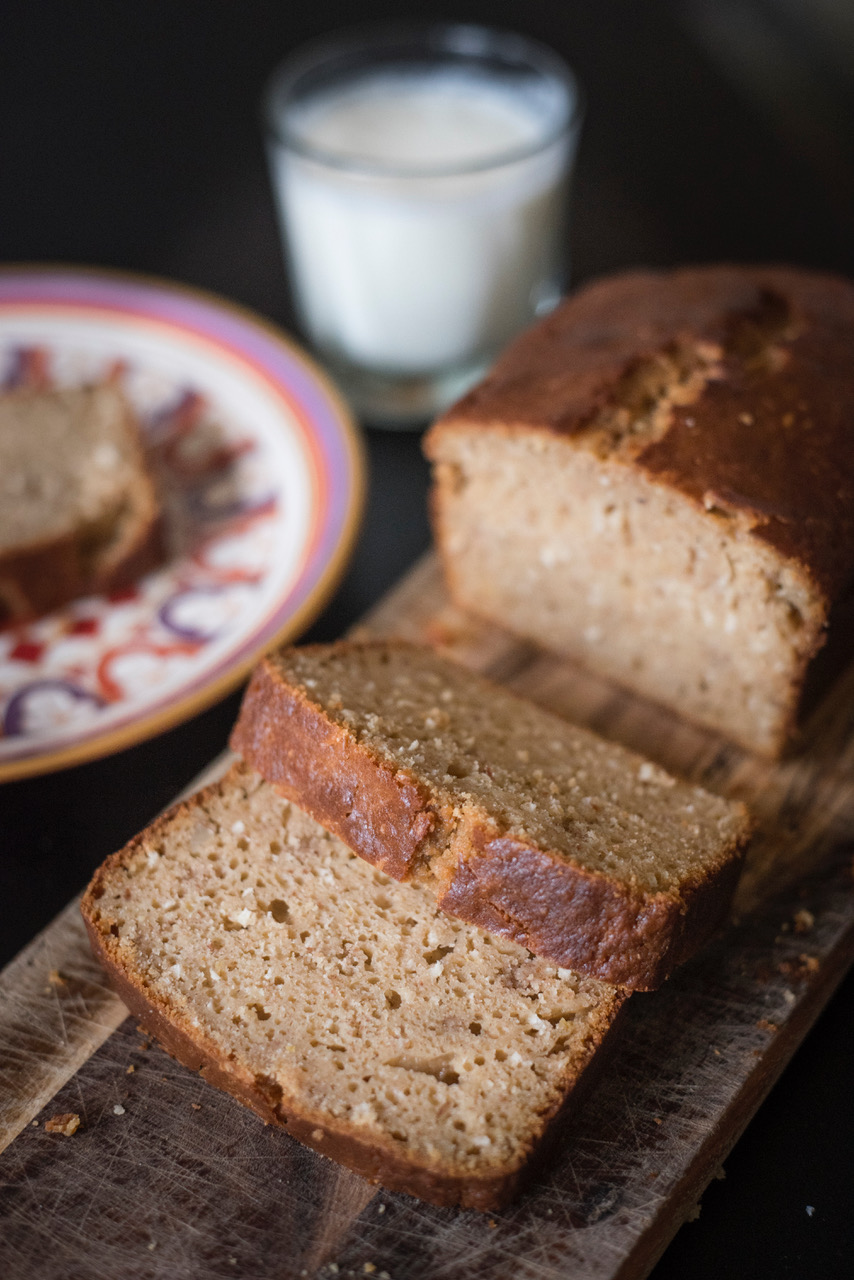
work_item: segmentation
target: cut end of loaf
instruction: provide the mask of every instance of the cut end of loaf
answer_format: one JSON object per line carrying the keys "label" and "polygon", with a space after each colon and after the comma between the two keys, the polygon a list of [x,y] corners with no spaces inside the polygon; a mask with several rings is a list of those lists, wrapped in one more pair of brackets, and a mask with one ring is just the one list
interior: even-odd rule
{"label": "cut end of loaf", "polygon": [[771,548],[751,537],[751,520],[712,492],[702,506],[633,470],[631,466],[546,434],[534,439],[528,430],[482,429],[461,423],[435,445],[438,537],[450,591],[463,607],[565,656],[764,755],[779,756],[793,731],[806,668],[825,640],[826,598],[797,564],[781,562]]}
{"label": "cut end of loaf", "polygon": [[434,511],[437,539],[452,594],[465,609],[562,654],[761,754],[778,757],[792,738],[809,665],[823,644],[831,603],[845,595],[854,574],[854,477],[849,440],[854,403],[854,289],[849,282],[793,269],[721,267],[616,276],[583,289],[511,346],[488,377],[432,428],[424,445],[435,466]]}

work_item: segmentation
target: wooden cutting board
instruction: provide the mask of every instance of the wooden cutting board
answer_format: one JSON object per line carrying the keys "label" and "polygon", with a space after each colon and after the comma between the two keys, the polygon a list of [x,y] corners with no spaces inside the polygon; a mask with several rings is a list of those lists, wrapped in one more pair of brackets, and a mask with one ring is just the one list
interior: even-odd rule
{"label": "wooden cutting board", "polygon": [[[434,558],[429,557],[368,617],[358,631],[426,641],[542,703],[723,794],[746,799],[759,821],[730,927],[660,991],[631,998],[623,1037],[606,1074],[532,1188],[504,1213],[490,1215],[439,1209],[376,1188],[300,1146],[176,1064],[138,1031],[90,958],[75,902],[0,975],[0,1272],[12,1280],[134,1280],[138,1278],[376,1276],[378,1280],[468,1280],[472,1277],[621,1280],[645,1276],[686,1217],[854,958],[854,879],[847,844],[854,833],[854,671],[848,674],[812,720],[797,758],[779,765],[763,762],[495,629],[474,623],[449,606]],[[62,1112],[80,1115],[80,1129],[70,1137],[45,1131],[45,1120]],[[219,760],[203,781],[223,770]]]}

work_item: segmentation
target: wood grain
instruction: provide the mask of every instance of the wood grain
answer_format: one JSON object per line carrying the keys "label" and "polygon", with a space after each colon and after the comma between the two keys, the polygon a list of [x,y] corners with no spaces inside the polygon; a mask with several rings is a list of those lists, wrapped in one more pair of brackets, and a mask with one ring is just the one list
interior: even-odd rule
{"label": "wood grain", "polygon": [[89,949],[77,899],[0,973],[0,1149],[7,1147],[35,1113],[121,1023],[127,1010],[106,986],[102,974]]}
{"label": "wood grain", "polygon": [[[107,985],[102,971],[93,958],[80,914],[78,896],[0,974],[0,1152],[6,1146],[126,1017],[127,1010]],[[181,795],[188,795],[225,773],[232,756],[226,751],[197,777]]]}
{"label": "wood grain", "polygon": [[[850,847],[854,829],[854,676],[842,681],[808,727],[798,756],[780,765],[764,763],[590,676],[459,614],[446,601],[434,560],[428,558],[363,623],[361,631],[427,640],[527,695],[721,792],[746,799],[760,822],[730,927],[657,993],[632,997],[624,1034],[610,1067],[531,1190],[500,1216],[440,1210],[371,1187],[262,1123],[227,1097],[214,1092],[138,1034],[91,964],[73,904],[0,977],[0,1040],[11,1048],[0,1065],[0,1123],[8,1145],[0,1161],[0,1274],[24,1280],[221,1276],[284,1277],[357,1275],[468,1280],[471,1276],[619,1280],[645,1275],[691,1209],[854,957],[854,899]],[[45,1132],[44,1119],[67,1110],[81,1115],[81,1128],[71,1137]]]}

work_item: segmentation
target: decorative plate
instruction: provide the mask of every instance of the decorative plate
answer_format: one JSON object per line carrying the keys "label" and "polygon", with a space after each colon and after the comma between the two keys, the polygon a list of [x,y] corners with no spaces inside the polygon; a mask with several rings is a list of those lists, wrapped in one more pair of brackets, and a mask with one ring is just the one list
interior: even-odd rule
{"label": "decorative plate", "polygon": [[50,771],[126,747],[192,716],[237,685],[263,651],[298,634],[316,616],[339,580],[356,534],[365,489],[361,440],[341,399],[317,368],[282,333],[232,304],[165,282],[86,270],[15,268],[0,271],[0,386],[73,385],[108,377],[120,380],[139,416],[165,499],[170,553],[164,565],[122,593],[79,599],[40,620],[0,630],[0,780]]}

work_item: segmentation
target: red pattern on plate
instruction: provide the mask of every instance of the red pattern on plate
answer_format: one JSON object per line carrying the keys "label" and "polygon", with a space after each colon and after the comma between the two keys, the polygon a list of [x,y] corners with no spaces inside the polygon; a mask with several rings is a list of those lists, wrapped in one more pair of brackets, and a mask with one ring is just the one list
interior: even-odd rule
{"label": "red pattern on plate", "polygon": [[[222,608],[224,595],[236,587],[250,591],[264,582],[268,566],[217,558],[278,513],[280,498],[241,477],[240,468],[259,445],[250,435],[225,436],[204,393],[185,386],[141,421],[147,450],[162,483],[173,537],[181,544],[170,565],[142,582],[87,601],[83,613],[79,601],[26,626],[16,625],[3,654],[4,637],[0,634],[0,674],[5,660],[38,668],[24,681],[0,677],[0,708],[4,702],[3,737],[45,733],[67,724],[71,710],[95,718],[102,710],[138,696],[140,688],[168,677],[170,663],[191,659],[220,637],[229,610]],[[18,347],[9,361],[6,384],[48,387],[54,383],[50,350]],[[128,361],[115,359],[105,365],[104,375],[129,384],[135,370]],[[123,626],[117,620],[122,607],[136,605],[144,612]],[[149,590],[152,576],[159,579],[159,592]],[[30,714],[29,702],[38,703],[38,713]],[[196,618],[200,605],[207,616]]]}
{"label": "red pattern on plate", "polygon": [[194,714],[236,685],[265,647],[299,633],[327,598],[354,538],[363,495],[363,463],[357,433],[335,391],[305,356],[277,330],[233,305],[179,285],[94,270],[8,267],[0,270],[0,387],[71,385],[107,378],[122,381],[144,425],[147,443],[164,483],[171,550],[167,565],[124,592],[78,601],[30,625],[0,632],[0,780],[38,773],[119,749]]}

